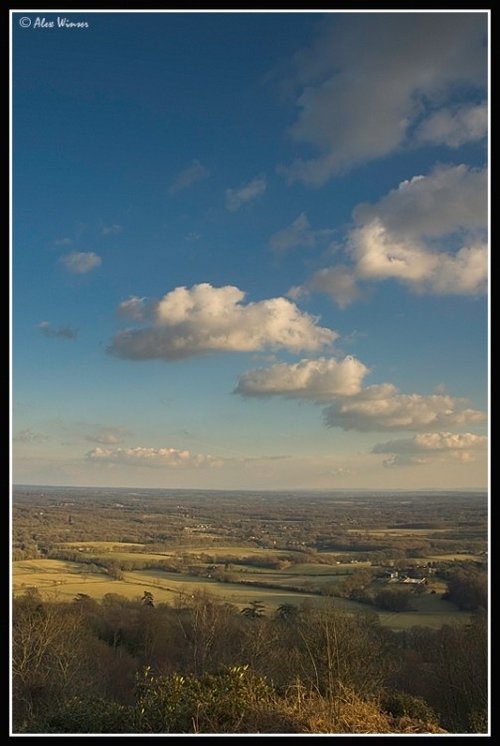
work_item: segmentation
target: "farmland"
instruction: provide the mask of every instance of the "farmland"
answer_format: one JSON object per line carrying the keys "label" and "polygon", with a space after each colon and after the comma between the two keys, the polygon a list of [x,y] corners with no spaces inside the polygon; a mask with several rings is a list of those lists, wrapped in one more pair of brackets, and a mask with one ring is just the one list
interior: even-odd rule
{"label": "farmland", "polygon": [[[146,490],[139,494],[120,490],[82,490],[55,488],[17,488],[14,498],[13,591],[16,595],[35,588],[45,599],[71,601],[80,594],[100,600],[111,594],[139,600],[147,590],[157,602],[177,605],[198,594],[209,594],[242,609],[257,600],[269,614],[284,605],[332,606],[352,613],[377,612],[381,623],[397,629],[414,625],[437,627],[444,623],[466,624],[470,614],[444,598],[447,576],[457,568],[487,569],[486,501],[482,494],[365,495],[254,493],[192,493]],[[386,589],[408,594],[406,608],[398,610],[378,608],[374,599]]]}

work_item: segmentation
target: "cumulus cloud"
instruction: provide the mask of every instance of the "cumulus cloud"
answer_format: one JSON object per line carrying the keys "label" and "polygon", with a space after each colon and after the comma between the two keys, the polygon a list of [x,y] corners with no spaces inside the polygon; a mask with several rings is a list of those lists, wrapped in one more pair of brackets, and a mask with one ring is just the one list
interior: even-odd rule
{"label": "cumulus cloud", "polygon": [[314,351],[331,344],[338,335],[333,330],[318,326],[318,318],[300,311],[294,303],[281,297],[244,304],[245,293],[235,286],[215,287],[203,282],[190,288],[177,287],[157,301],[148,301],[134,297],[121,304],[119,308],[121,314],[127,313],[135,319],[152,319],[147,326],[117,332],[107,352],[121,357],[139,360],[153,359],[178,360],[212,352],[237,351],[258,351],[266,349],[285,349],[296,352],[303,350]]}
{"label": "cumulus cloud", "polygon": [[255,178],[246,184],[242,184],[239,188],[234,189],[230,188],[226,189],[225,198],[226,208],[230,211],[236,211],[242,206],[254,200],[262,195],[266,191],[267,183],[265,176],[261,176]]}
{"label": "cumulus cloud", "polygon": [[[419,176],[403,182],[374,205],[360,205],[353,211],[356,225],[349,234],[348,244],[358,277],[369,279],[396,278],[418,291],[427,291],[439,294],[477,294],[485,291],[488,263],[485,236],[487,221],[487,169],[473,169],[462,164],[457,166],[438,166],[427,176]],[[457,250],[447,250],[436,244],[439,239],[443,244],[458,243]]]}
{"label": "cumulus cloud", "polygon": [[61,256],[59,260],[71,274],[84,274],[101,265],[102,264],[102,260],[100,256],[93,252],[71,252],[71,253]]}
{"label": "cumulus cloud", "polygon": [[485,413],[468,407],[466,401],[447,394],[434,394],[402,393],[390,382],[363,387],[363,381],[370,372],[368,367],[351,355],[339,360],[331,358],[305,359],[293,364],[280,363],[247,371],[240,378],[234,392],[246,397],[260,397],[281,396],[329,404],[322,412],[325,426],[365,432],[401,430],[414,431],[439,430],[483,423],[486,418]]}
{"label": "cumulus cloud", "polygon": [[[483,92],[486,88],[487,50],[484,42],[487,34],[487,16],[483,13],[378,13],[338,16],[311,48],[302,51],[295,58],[298,116],[290,131],[293,140],[316,150],[317,156],[307,159],[299,158],[288,167],[282,168],[290,182],[301,181],[309,186],[320,186],[335,174],[398,150],[405,144],[423,142],[411,132],[425,116],[428,104],[456,105],[468,103],[458,98],[463,91]],[[470,122],[462,127],[462,138],[471,128]]]}
{"label": "cumulus cloud", "polygon": [[45,337],[72,340],[76,338],[79,331],[69,326],[65,326],[54,328],[51,325],[49,321],[42,321],[36,327]]}
{"label": "cumulus cloud", "polygon": [[432,251],[417,241],[399,241],[388,231],[380,220],[376,219],[367,225],[352,231],[350,238],[350,246],[356,262],[356,273],[359,278],[371,280],[383,280],[392,278],[401,281],[417,292],[429,292],[437,294],[477,295],[483,293],[486,289],[488,265],[488,251],[486,243],[478,239],[462,247],[456,253]]}
{"label": "cumulus cloud", "polygon": [[169,193],[172,195],[180,191],[187,189],[197,182],[207,179],[210,175],[210,171],[196,159],[194,159],[191,164],[180,172],[172,183],[169,189]]}
{"label": "cumulus cloud", "polygon": [[437,111],[426,118],[417,129],[416,134],[417,139],[423,143],[431,143],[439,145],[446,145],[453,148],[457,148],[466,143],[483,139],[487,135],[488,119],[488,112],[486,102],[476,105],[461,106],[457,108],[444,108]]}
{"label": "cumulus cloud", "polygon": [[131,433],[124,427],[104,426],[97,426],[88,434],[84,436],[87,441],[105,445],[115,445],[123,443],[124,439]]}
{"label": "cumulus cloud", "polygon": [[379,220],[393,237],[402,240],[441,237],[461,231],[485,230],[487,223],[487,197],[488,193],[487,170],[483,168],[474,168],[461,164],[459,165],[438,165],[427,175],[419,175],[404,181],[374,204],[360,204],[354,209],[353,214],[356,224],[363,226],[369,224],[374,220]]}
{"label": "cumulus cloud", "polygon": [[47,440],[47,436],[43,434],[34,432],[31,428],[27,428],[17,432],[13,437],[13,441],[19,443],[28,444],[39,443]]}
{"label": "cumulus cloud", "polygon": [[137,446],[132,448],[117,448],[113,449],[97,447],[86,454],[86,460],[95,463],[176,469],[205,468],[215,468],[222,465],[222,460],[209,455],[192,453],[188,450],[180,450],[173,448],[154,448]]}
{"label": "cumulus cloud", "polygon": [[400,430],[418,431],[423,430],[440,430],[446,428],[483,423],[486,418],[486,413],[466,407],[464,400],[447,395],[423,395],[415,393],[407,394],[401,393],[393,384],[385,383],[368,386],[353,396],[338,398],[324,410],[324,421],[327,427],[339,427],[345,430],[369,431]]}
{"label": "cumulus cloud", "polygon": [[289,226],[272,234],[269,240],[269,245],[271,249],[277,253],[284,253],[289,250],[300,246],[313,248],[320,239],[331,236],[334,232],[328,229],[318,230],[313,230],[309,223],[306,213],[302,212]]}
{"label": "cumulus cloud", "polygon": [[362,296],[361,282],[395,279],[417,292],[442,294],[479,295],[486,291],[488,266],[488,249],[486,241],[487,213],[487,170],[461,166],[438,166],[429,175],[419,175],[404,181],[375,204],[360,204],[353,210],[354,224],[346,236],[344,249],[352,265],[342,264],[317,271],[302,287],[290,289],[289,295],[297,298],[301,293],[313,291],[328,293],[341,308]]}
{"label": "cumulus cloud", "polygon": [[431,433],[421,433],[411,438],[391,441],[377,444],[372,449],[373,454],[388,454],[389,458],[384,461],[384,465],[389,467],[427,463],[431,460],[451,458],[467,463],[473,461],[478,453],[486,451],[487,443],[487,437],[468,432],[457,434],[446,432],[435,432]]}
{"label": "cumulus cloud", "polygon": [[328,401],[337,396],[351,396],[360,392],[363,379],[369,372],[368,368],[354,357],[349,356],[339,361],[333,358],[320,358],[312,360],[305,360],[292,364],[280,363],[267,368],[261,368],[248,371],[240,377],[235,393],[248,397],[260,397],[278,395],[287,397],[308,399],[320,402]]}

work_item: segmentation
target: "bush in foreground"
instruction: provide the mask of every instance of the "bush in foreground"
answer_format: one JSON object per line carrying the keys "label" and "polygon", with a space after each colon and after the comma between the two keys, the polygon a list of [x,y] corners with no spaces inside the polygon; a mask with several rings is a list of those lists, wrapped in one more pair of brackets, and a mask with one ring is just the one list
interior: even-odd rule
{"label": "bush in foreground", "polygon": [[72,698],[47,720],[46,733],[143,733],[147,734],[232,733],[442,733],[429,712],[423,708],[415,708],[415,698],[410,698],[414,717],[402,702],[396,716],[382,709],[376,699],[363,699],[349,688],[340,687],[340,694],[333,699],[326,698],[313,691],[307,691],[300,681],[281,695],[262,677],[256,676],[246,666],[232,667],[216,674],[182,676],[177,674],[156,677],[147,667],[137,686],[137,698],[134,706],[125,706],[102,699]]}

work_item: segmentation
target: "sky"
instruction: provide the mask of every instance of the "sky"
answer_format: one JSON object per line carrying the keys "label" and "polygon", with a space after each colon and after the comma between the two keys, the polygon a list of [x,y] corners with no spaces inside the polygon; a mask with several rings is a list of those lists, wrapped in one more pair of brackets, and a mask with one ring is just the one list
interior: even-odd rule
{"label": "sky", "polygon": [[18,484],[227,489],[484,489],[488,478],[488,26],[488,12],[174,12],[29,12],[12,12],[12,66],[12,476]]}

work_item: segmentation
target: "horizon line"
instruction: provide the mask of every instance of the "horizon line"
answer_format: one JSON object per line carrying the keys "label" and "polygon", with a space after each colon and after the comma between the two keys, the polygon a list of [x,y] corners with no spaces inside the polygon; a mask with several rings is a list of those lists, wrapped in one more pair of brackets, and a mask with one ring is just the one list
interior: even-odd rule
{"label": "horizon line", "polygon": [[147,487],[138,485],[124,486],[94,485],[67,485],[24,483],[11,483],[11,489],[20,488],[38,488],[59,489],[114,490],[181,491],[185,492],[198,491],[215,493],[220,492],[243,492],[252,493],[259,492],[268,493],[335,492],[395,493],[416,493],[439,492],[443,493],[450,492],[460,493],[467,492],[481,492],[488,493],[488,487],[478,487],[446,488],[442,487],[406,488],[393,488],[389,489],[379,488],[336,487],[326,488],[309,487],[289,488],[213,488],[191,487]]}

